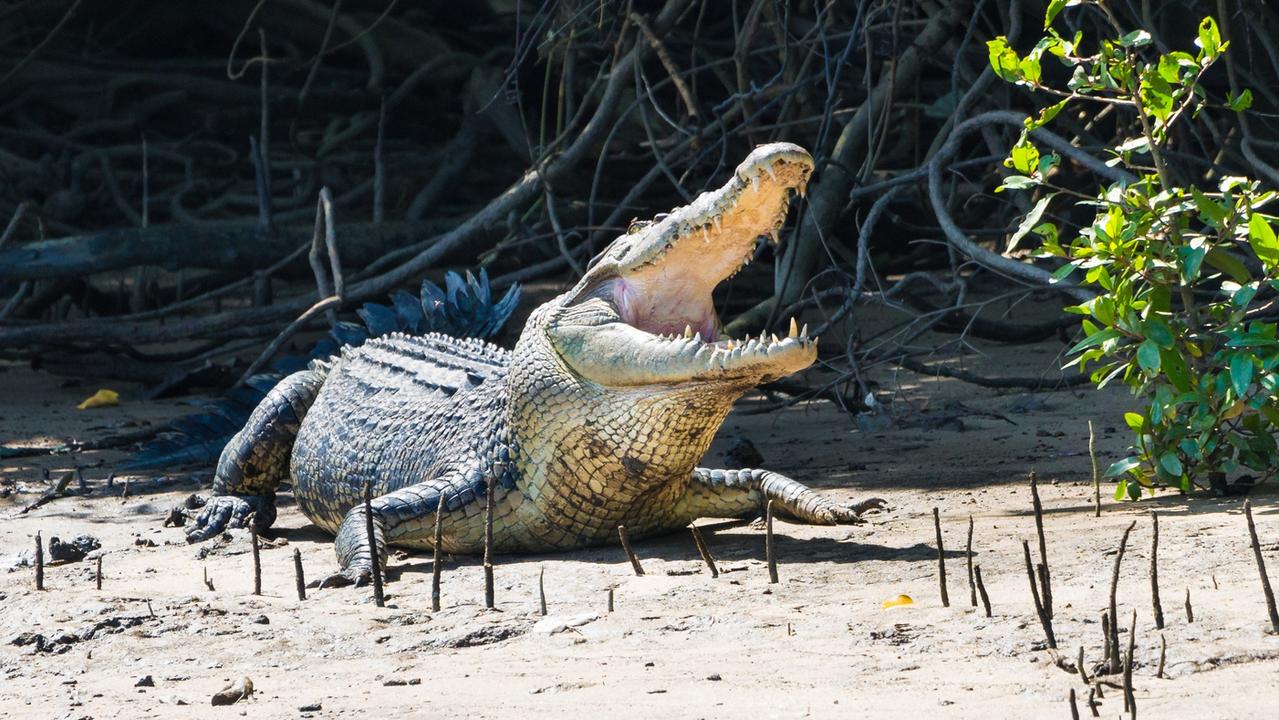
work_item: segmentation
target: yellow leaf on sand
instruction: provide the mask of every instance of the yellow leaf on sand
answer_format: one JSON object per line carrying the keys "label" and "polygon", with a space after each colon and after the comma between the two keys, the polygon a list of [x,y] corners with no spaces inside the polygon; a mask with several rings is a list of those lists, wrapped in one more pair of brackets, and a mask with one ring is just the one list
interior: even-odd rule
{"label": "yellow leaf on sand", "polygon": [[114,406],[119,404],[119,395],[116,391],[108,389],[100,389],[95,393],[77,406],[80,410],[102,407]]}
{"label": "yellow leaf on sand", "polygon": [[910,596],[904,594],[900,594],[892,598],[886,600],[882,603],[883,609],[889,609],[895,607],[912,605],[914,601]]}

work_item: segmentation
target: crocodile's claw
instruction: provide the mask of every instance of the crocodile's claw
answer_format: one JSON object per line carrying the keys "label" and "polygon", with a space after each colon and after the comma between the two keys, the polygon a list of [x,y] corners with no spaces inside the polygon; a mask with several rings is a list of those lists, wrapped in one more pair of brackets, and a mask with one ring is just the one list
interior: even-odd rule
{"label": "crocodile's claw", "polygon": [[833,525],[845,525],[862,524],[866,522],[863,515],[869,512],[886,508],[886,502],[876,497],[864,501],[848,504],[832,504],[817,510],[816,524]]}
{"label": "crocodile's claw", "polygon": [[365,565],[352,565],[340,571],[309,583],[308,588],[333,588],[349,586],[361,587],[372,583],[372,567]]}
{"label": "crocodile's claw", "polygon": [[883,511],[889,509],[886,501],[880,498],[870,498],[847,506],[853,513],[859,516],[875,511]]}
{"label": "crocodile's claw", "polygon": [[252,520],[260,531],[271,526],[275,518],[275,510],[273,502],[261,497],[226,495],[212,497],[204,506],[196,517],[193,523],[185,528],[188,544],[205,541],[231,528],[243,528]]}

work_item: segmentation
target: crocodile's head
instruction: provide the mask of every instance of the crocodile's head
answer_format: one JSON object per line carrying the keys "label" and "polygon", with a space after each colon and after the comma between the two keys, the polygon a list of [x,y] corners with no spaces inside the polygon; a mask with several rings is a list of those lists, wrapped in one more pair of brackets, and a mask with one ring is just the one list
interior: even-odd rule
{"label": "crocodile's head", "polygon": [[540,321],[554,351],[578,376],[607,387],[721,383],[742,389],[791,374],[810,365],[816,357],[816,342],[791,323],[789,337],[721,338],[719,321],[712,300],[713,289],[752,261],[759,240],[776,242],[792,195],[803,192],[813,169],[812,157],[801,147],[787,143],[774,143],[754,149],[722,188],[702,194],[690,204],[644,223],[637,223],[602,252],[574,289],[549,306]]}

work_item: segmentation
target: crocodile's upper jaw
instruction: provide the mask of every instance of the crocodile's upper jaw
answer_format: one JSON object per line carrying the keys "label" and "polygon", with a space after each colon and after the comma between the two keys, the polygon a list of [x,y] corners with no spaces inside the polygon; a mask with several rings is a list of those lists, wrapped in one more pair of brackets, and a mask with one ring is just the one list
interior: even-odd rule
{"label": "crocodile's upper jaw", "polygon": [[788,375],[813,363],[817,344],[793,326],[789,337],[717,341],[720,325],[711,299],[714,288],[751,261],[760,237],[776,241],[792,195],[803,192],[814,165],[808,152],[793,144],[777,143],[758,147],[738,167],[733,176],[722,188],[702,194],[690,204],[614,240],[547,321],[547,332],[558,354],[580,375],[601,384],[615,386],[717,381],[748,385]]}

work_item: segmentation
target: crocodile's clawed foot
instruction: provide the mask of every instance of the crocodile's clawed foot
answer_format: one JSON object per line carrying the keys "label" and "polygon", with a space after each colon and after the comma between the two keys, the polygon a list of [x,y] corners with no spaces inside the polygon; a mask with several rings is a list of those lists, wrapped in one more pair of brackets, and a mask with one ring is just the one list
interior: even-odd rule
{"label": "crocodile's clawed foot", "polygon": [[261,497],[225,495],[212,497],[204,506],[196,517],[193,523],[185,528],[187,543],[202,542],[218,535],[228,529],[246,527],[251,518],[259,530],[268,529],[275,519],[275,510],[273,502]]}
{"label": "crocodile's clawed foot", "polygon": [[354,565],[309,583],[308,588],[334,588],[350,586],[360,587],[370,584],[372,580],[372,568],[365,565]]}
{"label": "crocodile's clawed foot", "polygon": [[829,515],[825,524],[834,524],[847,525],[862,524],[867,521],[863,516],[867,513],[886,509],[887,505],[884,500],[877,498],[873,498],[846,505],[836,505],[828,509]]}
{"label": "crocodile's clawed foot", "polygon": [[854,503],[848,507],[859,516],[870,512],[885,511],[889,508],[886,501],[880,498],[870,498],[860,502]]}

